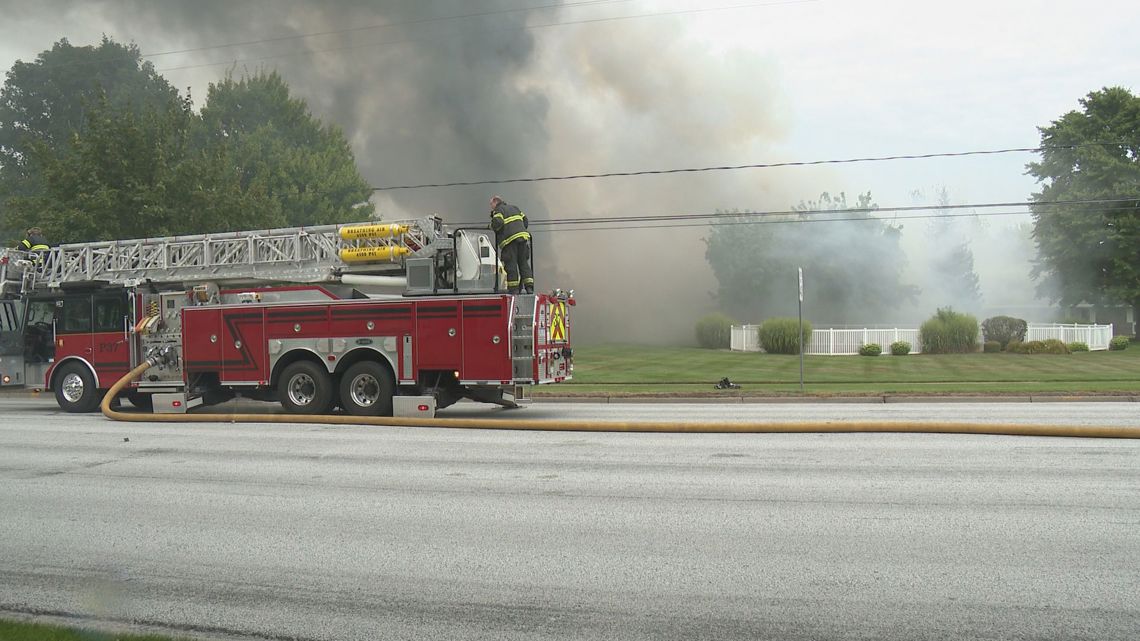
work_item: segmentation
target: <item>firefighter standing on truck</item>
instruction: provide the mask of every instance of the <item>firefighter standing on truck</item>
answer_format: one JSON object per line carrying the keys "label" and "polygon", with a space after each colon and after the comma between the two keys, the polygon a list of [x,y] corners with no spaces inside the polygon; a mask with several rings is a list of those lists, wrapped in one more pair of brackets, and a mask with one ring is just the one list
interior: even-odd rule
{"label": "firefighter standing on truck", "polygon": [[508,291],[513,294],[534,292],[534,282],[531,261],[531,237],[528,231],[529,222],[525,214],[517,207],[506,202],[499,196],[493,196],[490,201],[491,211],[491,229],[495,231],[500,258],[506,270]]}
{"label": "firefighter standing on truck", "polygon": [[50,248],[39,227],[32,227],[27,230],[25,237],[15,248],[27,251],[46,251]]}

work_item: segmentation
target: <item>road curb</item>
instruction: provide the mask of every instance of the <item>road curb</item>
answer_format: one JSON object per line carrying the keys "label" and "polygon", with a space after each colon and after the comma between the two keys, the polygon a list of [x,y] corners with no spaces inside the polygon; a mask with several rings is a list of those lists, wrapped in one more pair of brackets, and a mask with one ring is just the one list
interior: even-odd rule
{"label": "road curb", "polygon": [[[598,404],[799,404],[805,403],[826,404],[948,403],[1050,403],[1083,402],[1087,403],[1140,402],[1140,396],[1128,395],[979,395],[960,396],[895,395],[890,394],[867,396],[741,396],[737,395],[688,397],[644,396],[534,396],[529,399],[535,403]],[[0,398],[52,398],[52,392],[21,389],[0,389]]]}
{"label": "road curb", "polygon": [[564,397],[550,396],[532,397],[532,401],[536,403],[647,404],[657,403],[714,404],[798,404],[806,403],[827,404],[977,403],[1053,403],[1076,402],[1137,402],[1140,397],[1129,395],[1017,395],[1013,396],[995,395],[945,396],[877,395],[873,396],[838,397],[794,397],[790,396],[770,397],[734,396],[708,397],[658,397],[570,396]]}

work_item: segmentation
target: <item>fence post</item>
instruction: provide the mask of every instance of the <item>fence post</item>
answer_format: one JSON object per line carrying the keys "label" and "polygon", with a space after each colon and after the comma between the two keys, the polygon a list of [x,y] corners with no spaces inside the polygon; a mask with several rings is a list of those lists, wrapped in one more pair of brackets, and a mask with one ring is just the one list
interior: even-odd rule
{"label": "fence post", "polygon": [[829,328],[829,340],[828,355],[834,355],[834,327]]}

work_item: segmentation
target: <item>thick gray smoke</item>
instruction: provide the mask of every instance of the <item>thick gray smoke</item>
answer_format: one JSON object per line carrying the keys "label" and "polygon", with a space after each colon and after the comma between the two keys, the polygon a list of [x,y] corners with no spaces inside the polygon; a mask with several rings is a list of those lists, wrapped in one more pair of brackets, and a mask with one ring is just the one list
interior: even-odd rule
{"label": "thick gray smoke", "polygon": [[[376,186],[712,165],[781,160],[772,152],[791,124],[775,63],[752,52],[714,50],[687,35],[680,16],[543,26],[647,9],[639,3],[513,11],[525,5],[517,1],[441,2],[410,0],[277,1],[169,0],[3,3],[3,16],[18,29],[21,45],[37,53],[64,36],[77,45],[93,43],[104,33],[120,42],[135,42],[145,54],[244,43],[148,58],[177,88],[191,88],[200,107],[208,84],[231,74],[276,69],[319,118],[342,127],[351,142],[362,174]],[[716,282],[704,257],[707,227],[600,229],[535,228],[538,287],[572,287],[578,292],[574,334],[579,342],[622,341],[692,343],[694,321],[715,308]],[[381,215],[390,219],[437,213],[450,222],[486,223],[488,196],[497,192],[524,209],[533,220],[713,212],[717,210],[782,209],[838,185],[831,173],[744,171],[380,192],[373,198]],[[287,37],[328,31],[330,35],[293,39]],[[439,20],[459,14],[486,14],[479,17]],[[915,277],[925,278],[917,259]]]}
{"label": "thick gray smoke", "polygon": [[[118,40],[135,41],[146,54],[236,42],[271,41],[150,58],[175,86],[194,85],[198,105],[206,84],[225,74],[276,68],[322,120],[340,125],[352,143],[362,174],[377,186],[717,164],[728,158],[754,158],[781,135],[780,98],[770,63],[753,55],[723,56],[686,40],[678,17],[543,28],[538,25],[600,15],[554,10],[505,12],[523,5],[503,0],[468,3],[421,2],[413,0],[317,2],[293,0],[231,3],[220,0],[107,2],[40,4],[41,18],[57,11],[65,24],[83,20]],[[574,325],[578,339],[592,341],[691,342],[696,318],[713,308],[714,281],[704,258],[703,229],[567,231],[535,229],[539,287],[574,287],[580,300]],[[488,196],[496,192],[522,207],[533,220],[709,212],[719,208],[793,202],[799,190],[770,188],[772,176],[732,172],[686,177],[636,178],[382,192],[374,199],[382,216],[395,218],[438,213],[451,222],[486,222]],[[85,45],[84,34],[47,32],[41,50],[62,36]],[[337,30],[333,35],[287,40],[284,36]],[[459,20],[431,20],[454,14],[492,14]],[[226,66],[198,66],[227,59],[235,62]],[[387,28],[342,30],[384,24],[399,25]]]}

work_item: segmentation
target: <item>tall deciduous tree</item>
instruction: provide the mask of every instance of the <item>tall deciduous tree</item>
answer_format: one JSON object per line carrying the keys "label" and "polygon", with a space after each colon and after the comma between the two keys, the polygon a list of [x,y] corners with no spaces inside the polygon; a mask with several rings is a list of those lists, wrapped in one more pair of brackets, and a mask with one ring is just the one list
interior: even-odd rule
{"label": "tall deciduous tree", "polygon": [[75,132],[66,150],[46,139],[34,141],[25,152],[28,166],[35,169],[41,188],[30,194],[10,198],[8,202],[12,221],[23,226],[41,226],[51,241],[105,240],[171,233],[183,225],[176,179],[186,152],[187,105],[181,104],[162,109],[145,110],[140,113],[114,107],[105,96],[100,96],[86,112],[85,122]]}
{"label": "tall deciduous tree", "polygon": [[60,159],[69,152],[90,121],[86,112],[98,105],[105,110],[128,111],[137,116],[150,112],[162,112],[178,108],[181,102],[177,91],[155,71],[150,63],[142,61],[137,47],[117,43],[105,37],[98,46],[74,47],[65,38],[30,62],[17,61],[7,73],[6,81],[0,92],[0,215],[8,213],[10,198],[39,195],[44,191],[42,165],[30,161],[34,151],[41,157],[46,149]]}
{"label": "tall deciduous tree", "polygon": [[[1112,87],[1090,93],[1080,101],[1081,109],[1070,112],[1040,130],[1043,148],[1042,160],[1028,165],[1028,171],[1043,187],[1033,195],[1034,236],[1039,256],[1033,275],[1040,279],[1039,291],[1068,306],[1082,302],[1131,305],[1140,320],[1140,98],[1122,87]],[[1114,204],[1048,205],[1050,200],[1126,199]]]}
{"label": "tall deciduous tree", "polygon": [[201,112],[201,131],[197,142],[204,148],[219,146],[225,150],[226,160],[240,178],[243,189],[259,189],[280,203],[284,223],[290,225],[313,225],[368,218],[373,207],[366,203],[372,189],[358,174],[352,152],[344,135],[338,127],[323,124],[311,115],[304,101],[290,96],[288,86],[276,72],[262,73],[236,80],[229,78],[210,86],[206,103]]}
{"label": "tall deciduous tree", "polygon": [[781,218],[743,216],[724,225],[714,226],[706,241],[706,256],[718,281],[717,297],[724,312],[754,323],[769,317],[796,314],[797,302],[797,267],[805,271],[805,311],[814,322],[855,323],[882,321],[885,315],[917,294],[917,289],[900,282],[906,258],[899,245],[900,228],[870,216],[876,207],[869,193],[861,194],[853,207],[848,206],[844,193],[834,197],[824,192],[818,201],[801,202],[795,209],[799,213]]}
{"label": "tall deciduous tree", "polygon": [[319,123],[302,100],[290,97],[287,84],[275,73],[260,74],[237,81],[231,78],[212,86],[200,115],[140,58],[138,50],[105,39],[99,47],[73,47],[64,40],[31,64],[17,63],[0,95],[0,212],[9,234],[29,225],[41,225],[52,243],[226,231],[294,225],[312,225],[366,218],[371,214],[370,187],[358,174],[350,147],[339,129]]}

